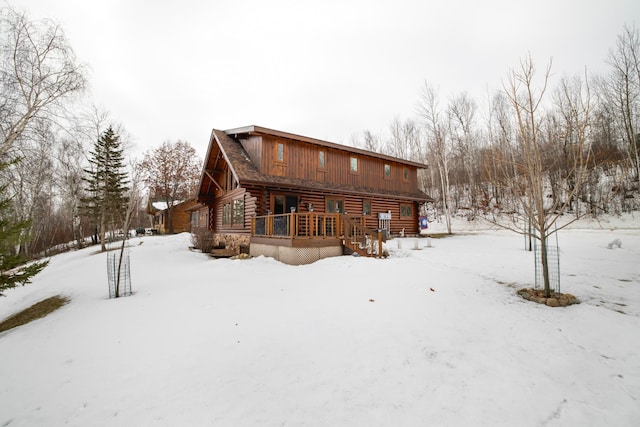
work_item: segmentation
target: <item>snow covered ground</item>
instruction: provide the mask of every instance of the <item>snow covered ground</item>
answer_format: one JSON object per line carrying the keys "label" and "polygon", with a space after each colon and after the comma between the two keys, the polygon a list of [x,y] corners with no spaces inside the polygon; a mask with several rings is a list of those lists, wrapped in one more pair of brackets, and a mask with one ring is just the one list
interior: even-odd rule
{"label": "snow covered ground", "polygon": [[[190,235],[148,236],[131,240],[132,297],[107,300],[106,257],[92,248],[56,256],[32,284],[9,291],[0,300],[0,319],[56,293],[71,297],[70,303],[47,317],[0,334],[0,426],[70,425],[77,426],[470,426],[634,426],[640,419],[640,219],[637,215],[600,223],[580,223],[560,232],[562,291],[576,295],[583,303],[566,308],[551,308],[522,300],[514,291],[533,285],[533,257],[518,234],[465,225],[468,230],[453,237],[432,240],[430,249],[425,239],[396,239],[387,243],[392,256],[385,260],[351,257],[332,258],[304,266],[289,266],[264,257],[247,260],[212,259],[189,249]],[[606,249],[614,237],[622,240],[622,249]]]}

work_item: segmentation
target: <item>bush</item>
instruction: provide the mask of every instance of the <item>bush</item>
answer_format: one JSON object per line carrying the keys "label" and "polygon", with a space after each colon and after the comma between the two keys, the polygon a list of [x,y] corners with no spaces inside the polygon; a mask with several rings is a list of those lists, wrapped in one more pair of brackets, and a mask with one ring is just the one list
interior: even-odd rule
{"label": "bush", "polygon": [[192,243],[194,247],[204,253],[210,252],[213,247],[214,241],[214,237],[212,232],[208,230],[204,229],[200,229],[192,232]]}

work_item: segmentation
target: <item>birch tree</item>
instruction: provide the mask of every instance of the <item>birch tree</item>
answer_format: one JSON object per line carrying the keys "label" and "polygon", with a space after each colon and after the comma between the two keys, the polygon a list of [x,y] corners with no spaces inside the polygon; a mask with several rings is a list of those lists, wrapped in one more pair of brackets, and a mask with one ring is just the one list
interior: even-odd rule
{"label": "birch tree", "polygon": [[449,169],[450,149],[448,146],[448,137],[446,125],[442,117],[442,113],[439,106],[438,90],[427,82],[425,82],[418,107],[418,113],[425,127],[425,138],[429,155],[432,160],[431,164],[435,163],[437,171],[439,184],[442,210],[444,216],[448,234],[452,234],[451,217],[451,202],[449,176]]}
{"label": "birch tree", "polygon": [[0,11],[0,158],[8,154],[13,146],[30,133],[34,122],[39,119],[56,122],[64,112],[64,107],[72,96],[83,91],[86,85],[83,65],[77,61],[61,27],[47,20],[36,23],[32,22],[26,14],[15,10],[10,7],[3,7]]}

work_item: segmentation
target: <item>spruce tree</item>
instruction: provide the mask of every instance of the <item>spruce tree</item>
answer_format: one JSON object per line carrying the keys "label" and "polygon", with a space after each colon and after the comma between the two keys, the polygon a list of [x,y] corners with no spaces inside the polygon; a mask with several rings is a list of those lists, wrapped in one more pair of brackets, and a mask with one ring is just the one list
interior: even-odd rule
{"label": "spruce tree", "polygon": [[[12,220],[11,209],[11,199],[6,196],[7,185],[0,185],[0,296],[3,296],[2,291],[15,287],[19,284],[23,285],[30,282],[31,278],[42,270],[48,263],[48,261],[44,261],[28,263],[24,255],[19,252],[16,248],[23,242],[24,231],[29,229],[30,221],[21,221],[17,222]],[[9,165],[0,161],[0,172]]]}
{"label": "spruce tree", "polygon": [[119,137],[110,126],[98,139],[95,144],[89,160],[91,168],[85,170],[86,175],[84,179],[87,184],[86,190],[89,195],[82,200],[85,212],[98,228],[102,251],[106,251],[106,234],[108,225],[113,230],[116,223],[122,224],[128,201],[126,194],[128,181],[127,174],[124,170],[124,156]]}

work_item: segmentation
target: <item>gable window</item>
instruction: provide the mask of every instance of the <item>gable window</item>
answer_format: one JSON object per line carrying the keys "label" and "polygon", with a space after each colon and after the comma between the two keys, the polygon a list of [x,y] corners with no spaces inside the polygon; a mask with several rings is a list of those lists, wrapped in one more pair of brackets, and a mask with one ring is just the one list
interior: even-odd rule
{"label": "gable window", "polygon": [[408,181],[409,179],[409,169],[406,167],[404,167],[403,170],[403,177],[404,181]]}
{"label": "gable window", "polygon": [[371,214],[371,201],[369,200],[363,200],[363,216],[367,216]]}
{"label": "gable window", "polygon": [[325,152],[323,151],[319,151],[318,154],[318,167],[321,168],[325,168]]}
{"label": "gable window", "polygon": [[276,160],[279,162],[284,162],[284,143],[278,142],[276,145]]}
{"label": "gable window", "polygon": [[357,173],[358,171],[358,158],[356,157],[350,157],[350,171],[354,173]]}
{"label": "gable window", "polygon": [[401,206],[400,204],[400,216],[403,217],[411,217],[412,215],[413,207],[410,205],[406,204],[402,204]]}
{"label": "gable window", "polygon": [[384,177],[388,179],[389,178],[391,178],[391,165],[389,164],[384,164]]}

